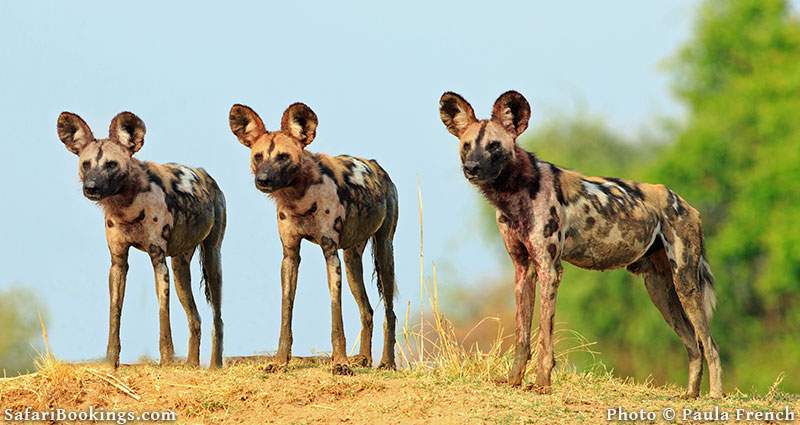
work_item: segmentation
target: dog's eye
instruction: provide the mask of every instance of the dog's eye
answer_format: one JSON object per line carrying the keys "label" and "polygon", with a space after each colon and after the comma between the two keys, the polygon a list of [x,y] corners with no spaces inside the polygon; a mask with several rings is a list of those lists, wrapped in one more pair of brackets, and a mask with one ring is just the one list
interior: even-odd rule
{"label": "dog's eye", "polygon": [[501,145],[502,144],[498,141],[492,141],[488,144],[487,149],[490,151],[495,151],[499,149]]}
{"label": "dog's eye", "polygon": [[281,162],[285,161],[289,159],[289,155],[286,153],[281,153],[276,156],[276,161]]}
{"label": "dog's eye", "polygon": [[88,160],[84,161],[83,161],[82,165],[82,169],[85,171],[89,170],[89,169],[91,166],[91,162]]}
{"label": "dog's eye", "polygon": [[105,168],[110,171],[116,170],[117,169],[119,165],[117,161],[107,161],[105,165]]}
{"label": "dog's eye", "polygon": [[253,158],[253,159],[256,164],[261,162],[263,159],[263,154],[261,153],[256,153]]}
{"label": "dog's eye", "polygon": [[470,143],[468,142],[464,142],[462,146],[462,150],[465,151],[465,152],[470,150]]}

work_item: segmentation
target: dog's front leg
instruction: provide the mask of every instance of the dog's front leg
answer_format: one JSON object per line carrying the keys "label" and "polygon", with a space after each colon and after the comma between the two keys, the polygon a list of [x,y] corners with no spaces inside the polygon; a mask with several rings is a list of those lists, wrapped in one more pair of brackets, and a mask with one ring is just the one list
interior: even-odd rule
{"label": "dog's front leg", "polygon": [[496,215],[497,224],[506,249],[513,263],[515,271],[515,301],[516,305],[515,322],[515,353],[512,366],[508,378],[508,383],[513,386],[520,386],[523,380],[527,363],[530,358],[530,345],[531,323],[535,294],[532,280],[529,251],[518,235],[508,224],[508,219],[498,211]]}
{"label": "dog's front leg", "polygon": [[111,256],[111,263],[108,280],[110,300],[109,330],[108,337],[106,360],[113,368],[117,368],[119,364],[120,349],[121,349],[119,332],[122,308],[126,284],[126,279],[128,268],[128,257],[129,247],[125,246],[115,247],[110,246]]}
{"label": "dog's front leg", "polygon": [[523,380],[527,363],[530,358],[531,348],[530,340],[531,334],[531,323],[534,304],[535,293],[532,280],[529,271],[529,264],[525,259],[519,258],[514,260],[515,274],[515,300],[516,304],[515,325],[515,351],[513,363],[511,370],[509,374],[508,383],[513,386],[520,386]]}
{"label": "dog's front leg", "polygon": [[283,245],[283,258],[281,268],[282,303],[281,308],[281,322],[278,351],[274,359],[274,364],[267,367],[270,369],[287,365],[291,357],[292,337],[292,321],[293,307],[297,284],[297,279],[300,261],[300,239],[282,237]]}
{"label": "dog's front leg", "polygon": [[336,245],[334,241],[324,236],[321,244],[326,262],[328,283],[331,300],[332,328],[331,332],[332,348],[332,373],[338,375],[352,375],[353,373],[347,363],[345,335],[344,334],[342,313],[341,308],[341,293],[342,277],[341,264]]}
{"label": "dog's front leg", "polygon": [[536,373],[535,388],[541,393],[549,393],[551,386],[551,374],[555,364],[553,341],[553,330],[557,292],[563,270],[557,255],[549,254],[543,254],[537,262],[537,280],[539,285],[540,299],[540,315],[537,351]]}
{"label": "dog's front leg", "polygon": [[170,286],[169,271],[167,267],[164,247],[151,245],[148,250],[154,270],[156,291],[159,305],[159,313],[160,335],[159,340],[160,362],[162,366],[171,363],[174,355],[174,350],[171,332],[169,308],[169,292]]}

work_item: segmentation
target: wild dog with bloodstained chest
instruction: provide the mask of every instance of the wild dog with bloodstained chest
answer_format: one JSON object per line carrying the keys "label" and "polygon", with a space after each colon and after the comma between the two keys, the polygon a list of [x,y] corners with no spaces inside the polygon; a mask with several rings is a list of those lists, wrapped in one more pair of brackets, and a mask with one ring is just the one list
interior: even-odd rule
{"label": "wild dog with bloodstained chest", "polygon": [[192,292],[190,278],[190,261],[198,246],[200,251],[206,298],[213,308],[213,327],[211,368],[222,366],[223,323],[221,317],[221,262],[220,251],[226,224],[225,198],[217,183],[202,168],[192,168],[174,163],[160,164],[139,161],[132,156],[142,147],[146,130],[142,120],[130,112],[121,112],[111,121],[108,138],[96,139],[85,121],[73,113],[63,112],[58,119],[57,128],[59,137],[69,151],[79,156],[79,175],[82,182],[84,195],[101,206],[104,210],[106,237],[111,257],[111,266],[109,274],[110,314],[107,361],[115,367],[119,365],[120,344],[119,329],[128,268],[128,254],[131,246],[149,254],[154,271],[159,307],[160,332],[159,347],[161,365],[171,363],[174,353],[169,316],[169,272],[165,258],[171,256],[177,294],[188,318],[190,336],[187,360],[190,365],[199,364],[200,319]]}
{"label": "wild dog with bloodstained chest", "polygon": [[514,266],[516,277],[516,344],[514,361],[508,380],[511,385],[520,385],[530,353],[531,318],[534,300],[533,276],[539,281],[540,308],[535,387],[542,392],[549,391],[555,362],[552,339],[556,297],[562,274],[561,260],[586,269],[603,270],[625,267],[631,272],[643,275],[648,293],[666,321],[676,332],[687,349],[689,360],[689,376],[686,395],[693,398],[699,396],[704,354],[710,371],[710,396],[722,396],[720,357],[710,331],[710,322],[715,304],[713,277],[705,258],[700,213],[665,186],[634,182],[612,177],[588,177],[541,160],[515,143],[527,127],[531,112],[528,102],[520,93],[509,91],[496,99],[490,120],[477,120],[470,104],[458,94],[447,92],[440,98],[440,117],[450,133],[458,137],[463,171],[468,180],[476,186],[495,207],[498,227]]}
{"label": "wild dog with bloodstained chest", "polygon": [[372,364],[371,346],[373,313],[363,282],[362,257],[367,241],[371,239],[378,289],[385,306],[384,347],[379,368],[395,369],[395,316],[392,305],[395,291],[393,240],[398,218],[398,200],[396,188],[386,172],[376,161],[343,155],[337,156],[309,152],[306,148],[314,139],[318,123],[316,114],[305,104],[297,103],[288,106],[282,117],[280,130],[268,132],[261,118],[249,107],[237,104],[232,107],[229,115],[230,127],[241,143],[251,149],[250,168],[255,177],[255,188],[271,196],[277,204],[278,227],[283,248],[283,259],[281,268],[282,308],[279,348],[273,362],[266,369],[271,370],[284,366],[290,361],[292,338],[291,322],[300,258],[300,242],[305,239],[319,245],[325,256],[332,314],[332,370],[334,374],[352,374],[347,359],[341,307],[341,268],[338,250],[343,249],[348,283],[360,310],[362,327],[359,356],[354,362],[367,366]]}

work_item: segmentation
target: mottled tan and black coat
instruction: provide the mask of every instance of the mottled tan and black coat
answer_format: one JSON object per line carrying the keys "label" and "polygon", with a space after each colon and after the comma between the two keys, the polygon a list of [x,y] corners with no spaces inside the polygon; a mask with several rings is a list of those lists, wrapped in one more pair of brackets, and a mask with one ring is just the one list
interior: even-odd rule
{"label": "mottled tan and black coat", "polygon": [[272,197],[277,205],[278,228],[283,248],[283,258],[281,270],[282,308],[279,347],[273,363],[268,366],[270,370],[286,365],[291,357],[292,332],[291,323],[300,257],[300,244],[304,239],[321,246],[326,262],[332,314],[332,369],[334,374],[352,374],[348,365],[341,307],[341,268],[338,250],[343,249],[348,282],[360,311],[362,325],[359,355],[353,362],[365,365],[372,365],[372,347],[373,314],[363,281],[362,256],[367,242],[371,240],[378,289],[385,306],[384,347],[380,367],[394,369],[395,317],[393,305],[395,290],[393,240],[398,218],[398,200],[396,188],[386,172],[376,161],[343,155],[335,156],[309,152],[306,148],[314,139],[318,123],[316,114],[305,104],[295,103],[287,108],[282,117],[280,130],[268,132],[261,118],[249,107],[237,104],[232,107],[229,116],[231,130],[242,144],[250,149],[250,170],[254,175],[256,188]]}
{"label": "mottled tan and black coat", "polygon": [[711,397],[722,396],[720,359],[709,326],[715,303],[712,274],[705,259],[700,213],[665,186],[634,182],[617,178],[584,176],[541,160],[516,144],[516,139],[527,127],[531,112],[529,104],[521,94],[511,91],[500,96],[495,103],[490,120],[477,120],[470,104],[460,96],[451,92],[444,93],[440,101],[440,116],[447,129],[460,140],[460,153],[464,174],[495,207],[498,227],[515,268],[516,320],[516,353],[509,380],[512,385],[520,385],[531,353],[530,338],[534,296],[534,278],[539,283],[540,309],[535,388],[548,392],[555,362],[552,341],[556,296],[562,273],[562,260],[587,269],[604,270],[624,267],[643,276],[648,293],[666,321],[676,332],[687,349],[689,360],[688,397],[699,396],[704,354],[709,368]]}
{"label": "mottled tan and black coat", "polygon": [[99,204],[104,210],[106,237],[111,257],[111,266],[109,274],[110,314],[107,360],[116,368],[119,364],[120,345],[119,328],[128,268],[128,255],[130,246],[145,252],[151,257],[159,305],[160,333],[159,347],[162,365],[171,362],[174,354],[169,317],[169,270],[165,259],[171,256],[177,294],[188,317],[190,335],[187,362],[192,365],[199,364],[200,319],[191,288],[189,263],[196,249],[200,248],[206,298],[214,310],[211,367],[220,367],[222,363],[223,322],[221,316],[221,264],[220,251],[226,224],[225,198],[217,183],[202,168],[192,168],[174,163],[160,164],[140,161],[132,157],[144,144],[145,126],[141,119],[129,112],[121,112],[111,122],[108,139],[96,139],[88,125],[77,115],[65,111],[58,118],[57,128],[59,137],[69,151],[79,156],[79,173],[85,196]]}

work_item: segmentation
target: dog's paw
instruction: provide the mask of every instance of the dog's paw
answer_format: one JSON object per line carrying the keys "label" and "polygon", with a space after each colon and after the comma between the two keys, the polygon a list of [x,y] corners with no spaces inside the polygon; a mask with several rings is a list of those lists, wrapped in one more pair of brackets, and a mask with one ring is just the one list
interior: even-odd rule
{"label": "dog's paw", "polygon": [[279,373],[284,372],[287,370],[287,366],[284,364],[273,363],[269,363],[262,369],[266,373]]}
{"label": "dog's paw", "polygon": [[390,362],[381,362],[378,367],[378,369],[383,370],[388,370],[392,371],[396,370],[396,366],[394,362],[388,363]]}
{"label": "dog's paw", "polygon": [[332,365],[332,369],[331,370],[333,375],[350,376],[354,375],[353,371],[352,370],[349,365],[340,363],[337,363]]}
{"label": "dog's paw", "polygon": [[547,395],[552,393],[552,386],[548,385],[529,384],[524,388],[528,391],[529,391],[542,395]]}
{"label": "dog's paw", "polygon": [[686,400],[690,400],[695,399],[699,397],[699,392],[696,393],[687,391],[680,395],[680,399]]}
{"label": "dog's paw", "polygon": [[364,355],[358,354],[360,355],[353,356],[348,359],[349,364],[355,367],[371,367],[371,359]]}

